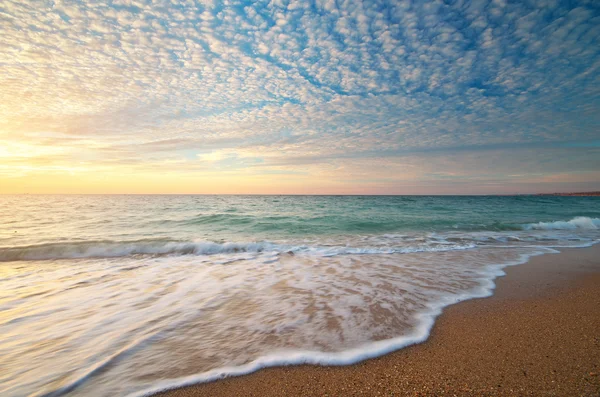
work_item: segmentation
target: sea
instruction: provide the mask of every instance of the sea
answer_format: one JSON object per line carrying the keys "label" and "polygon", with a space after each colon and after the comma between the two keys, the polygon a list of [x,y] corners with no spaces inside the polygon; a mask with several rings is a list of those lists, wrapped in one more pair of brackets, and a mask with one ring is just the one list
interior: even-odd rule
{"label": "sea", "polygon": [[437,316],[449,305],[471,298],[490,296],[505,267],[522,264],[535,255],[554,253],[565,247],[588,247],[600,241],[600,197],[510,196],[325,196],[179,195],[0,195],[0,396],[144,396],[162,390],[253,372],[264,367],[301,364],[348,365],[426,340]]}

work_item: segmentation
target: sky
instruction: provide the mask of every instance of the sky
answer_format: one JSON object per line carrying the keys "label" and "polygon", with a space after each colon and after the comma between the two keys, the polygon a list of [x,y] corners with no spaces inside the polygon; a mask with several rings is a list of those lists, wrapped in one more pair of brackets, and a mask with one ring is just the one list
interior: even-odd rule
{"label": "sky", "polygon": [[285,1],[114,0],[109,2],[4,0],[0,4],[0,193],[179,193],[320,194],[498,194],[600,190],[600,2],[539,0],[521,1]]}

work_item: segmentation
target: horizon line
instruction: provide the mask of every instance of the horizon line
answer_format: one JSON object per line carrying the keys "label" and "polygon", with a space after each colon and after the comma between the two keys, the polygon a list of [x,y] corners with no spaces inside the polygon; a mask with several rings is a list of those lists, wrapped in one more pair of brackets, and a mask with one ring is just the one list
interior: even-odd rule
{"label": "horizon line", "polygon": [[491,194],[483,193],[461,194],[391,194],[315,194],[289,193],[0,193],[0,196],[20,196],[24,195],[39,196],[57,195],[72,196],[320,196],[324,197],[329,196],[366,196],[364,197],[375,196],[391,197],[398,196],[495,196],[518,196],[553,195],[558,196],[562,195],[569,196],[584,195],[595,196],[600,196],[600,191],[574,191],[569,192],[529,193],[495,193]]}

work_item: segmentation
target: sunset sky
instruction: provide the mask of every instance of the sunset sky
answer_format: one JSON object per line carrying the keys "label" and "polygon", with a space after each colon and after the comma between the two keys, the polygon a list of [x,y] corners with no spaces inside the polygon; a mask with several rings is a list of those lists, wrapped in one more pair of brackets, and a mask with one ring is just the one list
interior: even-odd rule
{"label": "sunset sky", "polygon": [[600,2],[596,1],[335,1],[216,1],[118,0],[106,2],[3,0],[0,4],[0,193],[196,193],[415,194],[522,193],[600,190]]}

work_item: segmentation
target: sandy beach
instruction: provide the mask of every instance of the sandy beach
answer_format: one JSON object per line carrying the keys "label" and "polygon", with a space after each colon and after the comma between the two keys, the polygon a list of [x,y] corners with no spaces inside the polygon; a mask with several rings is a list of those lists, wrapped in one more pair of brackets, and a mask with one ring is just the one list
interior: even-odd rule
{"label": "sandy beach", "polygon": [[267,369],[245,376],[173,390],[159,395],[174,397],[207,396],[271,396],[438,395],[600,396],[600,244],[591,248],[563,250],[560,254],[551,254],[535,257],[523,265],[505,268],[507,275],[496,280],[496,292],[491,298],[470,300],[448,307],[438,319],[428,340],[382,357],[345,367],[298,366]]}

